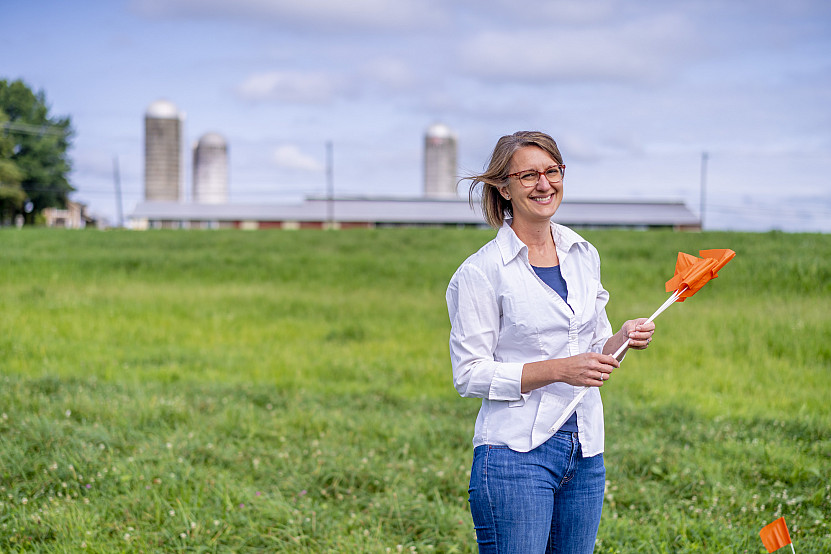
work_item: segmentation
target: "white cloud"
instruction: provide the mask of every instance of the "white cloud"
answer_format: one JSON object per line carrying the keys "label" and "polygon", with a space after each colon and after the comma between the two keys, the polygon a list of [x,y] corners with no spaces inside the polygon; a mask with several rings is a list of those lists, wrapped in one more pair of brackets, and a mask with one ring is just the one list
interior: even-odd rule
{"label": "white cloud", "polygon": [[[545,21],[552,22],[560,26],[600,21],[612,17],[623,8],[631,8],[631,3],[626,0],[583,0],[579,2],[543,0],[524,0],[520,3],[515,0],[471,0],[465,10],[475,17],[479,17],[484,22],[490,22],[497,21],[518,31],[525,25],[533,25]],[[645,0],[641,0],[639,5]]]}
{"label": "white cloud", "polygon": [[331,102],[345,88],[342,79],[337,76],[323,73],[287,71],[270,71],[251,75],[237,87],[237,94],[246,101],[277,101],[310,104],[319,104]]}
{"label": "white cloud", "polygon": [[689,22],[678,15],[658,15],[640,20],[624,20],[589,26],[530,25],[520,30],[514,28],[481,32],[464,41],[459,48],[459,60],[464,72],[489,81],[495,78],[512,79],[515,84],[534,84],[569,81],[601,81],[630,82],[653,81],[661,78],[681,65],[685,58],[695,55],[696,50]]}
{"label": "white cloud", "polygon": [[142,15],[157,18],[185,17],[234,18],[285,24],[300,23],[312,28],[335,28],[346,27],[388,29],[406,29],[443,20],[445,11],[440,2],[424,0],[306,0],[199,0],[133,0],[131,5],[135,11]]}
{"label": "white cloud", "polygon": [[417,79],[411,67],[401,59],[386,57],[373,60],[365,64],[363,72],[367,78],[386,87],[396,90],[404,90],[413,87]]}
{"label": "white cloud", "polygon": [[323,172],[323,165],[313,157],[304,153],[295,145],[285,144],[276,148],[273,153],[273,160],[277,167],[284,169]]}

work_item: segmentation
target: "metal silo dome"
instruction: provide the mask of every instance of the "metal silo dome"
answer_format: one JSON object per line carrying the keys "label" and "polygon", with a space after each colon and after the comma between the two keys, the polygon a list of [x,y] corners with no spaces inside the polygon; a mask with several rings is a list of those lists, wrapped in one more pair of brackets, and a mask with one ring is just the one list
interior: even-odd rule
{"label": "metal silo dome", "polygon": [[205,147],[226,147],[227,143],[224,137],[218,133],[211,132],[203,134],[198,141],[198,146]]}
{"label": "metal silo dome", "polygon": [[450,128],[446,125],[441,123],[435,123],[428,128],[426,133],[427,137],[432,138],[453,138],[454,135]]}
{"label": "metal silo dome", "polygon": [[175,104],[165,99],[159,99],[151,104],[147,109],[146,114],[147,117],[163,119],[178,119],[180,116],[179,111]]}

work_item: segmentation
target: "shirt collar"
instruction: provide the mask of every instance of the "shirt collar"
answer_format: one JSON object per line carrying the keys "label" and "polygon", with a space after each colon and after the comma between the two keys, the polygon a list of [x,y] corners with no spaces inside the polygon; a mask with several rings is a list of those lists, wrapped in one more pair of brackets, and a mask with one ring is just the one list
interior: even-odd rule
{"label": "shirt collar", "polygon": [[[507,264],[514,259],[524,251],[527,259],[527,247],[518,237],[510,226],[512,219],[506,218],[498,232],[496,238],[496,242],[502,256],[503,264]],[[568,253],[574,245],[578,243],[589,243],[574,231],[566,227],[555,223],[551,220],[550,224],[552,231],[552,235],[559,252]]]}

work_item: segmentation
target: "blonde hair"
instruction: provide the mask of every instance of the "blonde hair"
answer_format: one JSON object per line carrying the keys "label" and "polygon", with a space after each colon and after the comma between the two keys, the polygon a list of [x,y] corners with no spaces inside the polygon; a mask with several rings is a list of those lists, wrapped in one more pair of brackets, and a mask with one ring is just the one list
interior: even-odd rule
{"label": "blonde hair", "polygon": [[469,192],[469,200],[472,206],[474,202],[474,194],[480,183],[482,187],[481,207],[485,218],[490,226],[498,229],[502,226],[506,216],[513,217],[513,208],[511,202],[503,197],[498,191],[508,185],[508,169],[513,155],[521,148],[528,146],[536,146],[548,153],[559,164],[563,164],[562,156],[555,141],[547,134],[536,131],[519,131],[510,135],[502,136],[497,142],[484,173],[462,179],[471,181]]}

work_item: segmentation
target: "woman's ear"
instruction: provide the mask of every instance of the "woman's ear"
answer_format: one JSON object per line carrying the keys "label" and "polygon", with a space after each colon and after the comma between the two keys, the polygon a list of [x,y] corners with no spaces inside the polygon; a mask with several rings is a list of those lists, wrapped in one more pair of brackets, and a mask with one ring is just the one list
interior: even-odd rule
{"label": "woman's ear", "polygon": [[510,201],[511,197],[509,192],[508,192],[507,188],[500,188],[499,191],[500,195],[506,200]]}

